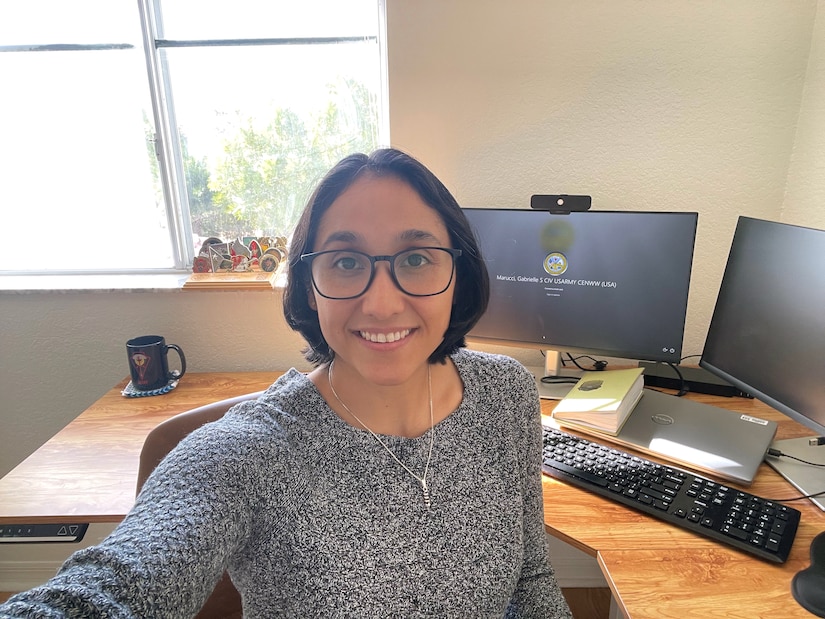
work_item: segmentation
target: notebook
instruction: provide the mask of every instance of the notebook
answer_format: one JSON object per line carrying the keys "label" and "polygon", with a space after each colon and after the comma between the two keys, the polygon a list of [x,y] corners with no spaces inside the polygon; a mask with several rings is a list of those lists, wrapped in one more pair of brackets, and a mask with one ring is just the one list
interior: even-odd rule
{"label": "notebook", "polygon": [[586,432],[603,443],[614,443],[651,455],[660,457],[677,465],[728,481],[748,485],[752,482],[777,430],[776,422],[670,395],[644,388],[642,397],[617,435],[612,436],[597,432]]}

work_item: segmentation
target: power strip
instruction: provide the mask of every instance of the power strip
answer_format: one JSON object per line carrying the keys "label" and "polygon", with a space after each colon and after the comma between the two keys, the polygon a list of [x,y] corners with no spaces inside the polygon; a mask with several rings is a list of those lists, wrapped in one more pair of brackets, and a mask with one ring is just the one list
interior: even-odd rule
{"label": "power strip", "polygon": [[[678,365],[677,367],[683,378],[685,384],[690,392],[733,397],[753,398],[753,396],[740,390],[726,381],[716,376],[703,368]],[[678,390],[682,388],[682,383],[674,368],[664,363],[640,362],[638,366],[644,368],[644,379],[645,385]]]}

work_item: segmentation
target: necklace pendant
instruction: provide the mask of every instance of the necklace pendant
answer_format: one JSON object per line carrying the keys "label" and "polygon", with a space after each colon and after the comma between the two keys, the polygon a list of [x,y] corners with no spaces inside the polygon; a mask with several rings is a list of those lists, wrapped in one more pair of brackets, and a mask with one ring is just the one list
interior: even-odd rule
{"label": "necklace pendant", "polygon": [[430,511],[431,503],[430,495],[426,479],[422,479],[421,484],[423,495],[424,503],[427,511]]}
{"label": "necklace pendant", "polygon": [[427,376],[429,400],[430,430],[429,428],[430,438],[427,459],[422,476],[417,475],[388,447],[386,443],[355,414],[341,399],[336,392],[333,383],[333,373],[334,359],[328,364],[327,377],[329,387],[333,395],[342,408],[350,415],[378,442],[394,461],[400,465],[405,471],[420,483],[426,509],[430,512],[431,504],[431,499],[426,479],[430,466],[434,442],[435,431],[434,427],[432,386],[430,366],[427,369]]}

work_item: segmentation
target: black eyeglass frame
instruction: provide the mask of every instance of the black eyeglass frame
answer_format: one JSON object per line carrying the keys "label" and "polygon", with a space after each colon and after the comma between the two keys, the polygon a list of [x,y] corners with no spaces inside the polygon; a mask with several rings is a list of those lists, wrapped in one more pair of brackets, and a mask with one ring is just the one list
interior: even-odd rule
{"label": "black eyeglass frame", "polygon": [[[445,292],[454,280],[456,270],[455,261],[464,253],[460,249],[430,246],[412,247],[398,252],[392,255],[372,255],[356,250],[327,250],[300,255],[300,261],[308,263],[311,281],[315,290],[320,296],[332,300],[349,300],[357,298],[365,294],[369,289],[374,279],[376,271],[375,264],[380,261],[388,261],[391,278],[396,287],[403,293],[413,297],[421,297],[436,296]],[[323,294],[318,288],[312,268],[312,263],[316,257],[328,254],[344,252],[363,256],[370,261],[370,275],[362,291],[358,294],[344,297],[336,297]],[[435,293],[419,294],[411,293],[404,289],[398,280],[395,271],[395,259],[401,255],[417,250],[440,250],[448,253],[452,259],[452,265],[450,277],[443,289]]]}

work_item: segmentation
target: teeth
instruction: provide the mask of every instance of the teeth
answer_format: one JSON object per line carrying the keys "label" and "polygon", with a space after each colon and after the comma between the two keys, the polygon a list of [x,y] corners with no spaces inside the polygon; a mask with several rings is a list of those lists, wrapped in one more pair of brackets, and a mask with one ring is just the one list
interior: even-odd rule
{"label": "teeth", "polygon": [[361,337],[371,342],[378,343],[389,343],[401,340],[409,335],[411,331],[409,328],[404,330],[391,333],[372,333],[364,331],[359,332]]}

